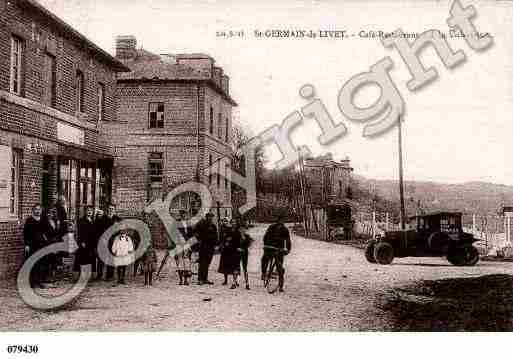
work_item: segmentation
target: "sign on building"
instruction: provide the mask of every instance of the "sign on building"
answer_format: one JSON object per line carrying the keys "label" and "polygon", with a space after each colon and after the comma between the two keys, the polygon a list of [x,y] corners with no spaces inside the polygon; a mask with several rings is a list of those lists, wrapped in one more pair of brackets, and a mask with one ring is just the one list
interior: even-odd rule
{"label": "sign on building", "polygon": [[85,136],[84,131],[78,128],[61,122],[57,122],[57,138],[62,141],[73,143],[79,145],[84,145],[85,141]]}

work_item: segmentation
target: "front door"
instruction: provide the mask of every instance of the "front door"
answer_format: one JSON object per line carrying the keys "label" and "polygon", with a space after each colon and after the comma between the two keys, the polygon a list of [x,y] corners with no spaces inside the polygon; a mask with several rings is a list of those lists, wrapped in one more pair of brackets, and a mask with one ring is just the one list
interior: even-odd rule
{"label": "front door", "polygon": [[111,200],[111,168],[107,168],[102,161],[95,162],[83,161],[60,157],[58,167],[58,186],[59,194],[65,197],[68,216],[69,220],[75,221],[84,215],[87,206],[93,206],[97,208],[103,208]]}

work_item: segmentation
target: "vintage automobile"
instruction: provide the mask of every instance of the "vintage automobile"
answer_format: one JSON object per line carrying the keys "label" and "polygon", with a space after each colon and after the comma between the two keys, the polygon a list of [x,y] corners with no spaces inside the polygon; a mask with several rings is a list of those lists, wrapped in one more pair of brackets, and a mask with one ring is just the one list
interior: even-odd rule
{"label": "vintage automobile", "polygon": [[326,240],[331,241],[336,239],[345,240],[351,240],[353,227],[352,216],[352,204],[348,201],[342,201],[344,202],[330,203],[325,207],[326,213],[326,221],[327,229],[326,233],[327,237]]}
{"label": "vintage automobile", "polygon": [[472,244],[478,240],[471,234],[463,232],[462,225],[462,213],[456,212],[437,212],[430,214],[410,217],[409,230],[386,232],[383,237],[372,239],[368,242],[365,252],[366,259],[371,263],[386,264],[392,263],[394,257],[446,257],[451,264],[459,266],[474,266],[479,260],[479,252]]}

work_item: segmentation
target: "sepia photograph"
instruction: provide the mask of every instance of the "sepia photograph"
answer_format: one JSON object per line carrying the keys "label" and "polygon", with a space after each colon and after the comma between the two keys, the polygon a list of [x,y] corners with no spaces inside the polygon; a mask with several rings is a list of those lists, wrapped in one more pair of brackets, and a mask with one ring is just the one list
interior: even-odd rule
{"label": "sepia photograph", "polygon": [[[333,334],[414,333],[421,344],[427,333],[513,332],[513,167],[510,147],[513,137],[513,0],[270,0],[252,1],[212,0],[0,0],[0,339],[0,357],[68,357],[79,337],[103,333],[124,348],[124,356],[140,356],[145,352],[128,352],[135,341],[153,342],[152,332],[207,349],[224,339],[227,353],[245,351],[255,341],[207,335],[271,335],[270,342],[284,333],[301,334],[289,346],[324,332],[326,340]],[[51,343],[59,335],[69,335],[67,352]],[[97,344],[77,355],[102,355]],[[264,345],[262,355],[284,355]],[[369,356],[381,355],[377,348],[369,348]]]}

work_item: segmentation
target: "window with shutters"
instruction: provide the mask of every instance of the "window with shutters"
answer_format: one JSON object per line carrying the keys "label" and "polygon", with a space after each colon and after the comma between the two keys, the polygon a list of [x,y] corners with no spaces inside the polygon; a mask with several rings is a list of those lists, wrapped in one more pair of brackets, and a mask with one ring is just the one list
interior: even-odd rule
{"label": "window with shutters", "polygon": [[20,178],[20,152],[7,146],[0,146],[0,219],[10,219],[17,218],[19,211],[19,194],[20,190],[19,186]]}
{"label": "window with shutters", "polygon": [[150,129],[161,128],[159,129],[164,128],[164,103],[150,103],[149,108],[149,127]]}
{"label": "window with shutters", "polygon": [[227,191],[229,182],[228,179],[229,170],[229,166],[227,163],[225,166],[225,174],[224,178],[225,184],[225,188]]}
{"label": "window with shutters", "polygon": [[222,137],[222,132],[223,128],[222,123],[222,114],[220,113],[218,113],[218,138],[221,139]]}
{"label": "window with shutters", "polygon": [[216,179],[218,189],[220,187],[221,179],[221,161],[220,158],[217,162],[217,172]]}
{"label": "window with shutters", "polygon": [[15,36],[11,36],[11,53],[10,76],[10,92],[21,95],[22,75],[22,68],[23,46],[23,40]]}
{"label": "window with shutters", "polygon": [[225,127],[225,142],[229,142],[229,122],[228,118],[226,118]]}
{"label": "window with shutters", "polygon": [[20,164],[19,153],[13,149],[11,159],[11,167],[10,190],[10,201],[9,214],[12,216],[18,216],[19,190],[19,182]]}
{"label": "window with shutters", "polygon": [[76,76],[76,99],[77,111],[80,112],[84,112],[84,91],[85,93],[84,85],[85,87],[84,80],[84,75],[82,71],[78,70],[77,69]]}
{"label": "window with shutters", "polygon": [[44,74],[45,78],[44,85],[44,92],[42,102],[44,104],[51,107],[55,107],[56,103],[56,87],[57,83],[56,78],[56,58],[52,54],[46,53],[45,56],[45,67]]}
{"label": "window with shutters", "polygon": [[210,118],[209,127],[209,133],[212,134],[214,133],[214,111],[212,105],[210,108],[209,120]]}
{"label": "window with shutters", "polygon": [[98,83],[98,87],[97,91],[98,91],[97,95],[98,97],[97,101],[98,111],[98,121],[103,121],[104,119],[105,105],[105,85],[102,83]]}
{"label": "window with shutters", "polygon": [[209,183],[211,186],[212,182],[212,177],[211,168],[213,163],[213,159],[211,154],[209,154]]}

